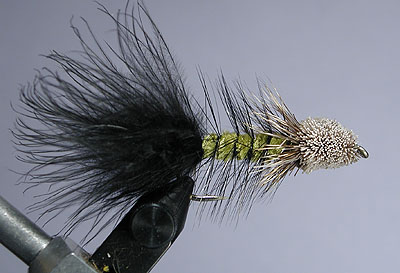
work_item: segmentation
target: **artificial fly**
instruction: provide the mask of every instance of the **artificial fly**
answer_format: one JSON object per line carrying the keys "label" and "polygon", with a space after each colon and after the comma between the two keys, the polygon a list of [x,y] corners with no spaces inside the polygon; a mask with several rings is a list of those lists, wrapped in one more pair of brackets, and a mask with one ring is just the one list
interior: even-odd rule
{"label": "artificial fly", "polygon": [[[82,47],[79,60],[54,51],[46,57],[58,64],[63,70],[63,75],[46,68],[39,72],[32,83],[22,88],[20,98],[23,106],[13,132],[21,160],[34,166],[25,175],[25,182],[32,186],[47,184],[50,190],[30,208],[42,211],[50,220],[72,205],[79,205],[66,224],[65,233],[71,232],[80,222],[92,219],[95,226],[111,210],[118,208],[102,227],[118,219],[143,195],[175,181],[180,177],[190,175],[196,182],[196,192],[206,196],[193,195],[193,200],[202,201],[207,199],[220,200],[211,205],[211,216],[234,216],[249,210],[253,202],[274,192],[287,174],[301,170],[308,173],[318,169],[336,168],[354,163],[360,158],[368,158],[368,152],[358,144],[356,135],[334,120],[323,118],[309,118],[299,122],[276,92],[259,83],[259,94],[252,96],[238,81],[232,88],[221,75],[214,88],[221,100],[232,127],[230,131],[220,129],[219,117],[202,73],[198,74],[204,91],[206,104],[202,106],[188,94],[181,72],[160,32],[141,2],[136,12],[128,3],[124,11],[114,17],[101,5],[99,9],[115,22],[118,45],[118,49],[100,44],[87,24],[94,46],[90,46],[76,27],[72,28]],[[40,121],[41,128],[32,126],[26,120]]]}

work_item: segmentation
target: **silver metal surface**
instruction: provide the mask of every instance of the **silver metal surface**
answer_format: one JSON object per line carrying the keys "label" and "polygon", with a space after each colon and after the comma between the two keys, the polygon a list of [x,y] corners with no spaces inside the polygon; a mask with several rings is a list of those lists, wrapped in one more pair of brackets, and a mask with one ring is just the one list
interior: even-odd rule
{"label": "silver metal surface", "polygon": [[225,200],[229,198],[223,196],[209,195],[196,195],[192,194],[190,197],[190,200],[199,202],[210,201],[216,201]]}
{"label": "silver metal surface", "polygon": [[0,242],[29,266],[29,273],[98,273],[94,266],[88,261],[89,256],[86,252],[73,242],[67,238],[65,242],[60,236],[53,239],[10,204],[5,199],[0,196]]}
{"label": "silver metal surface", "polygon": [[96,270],[94,266],[88,261],[89,255],[81,248],[71,240],[59,237],[55,237],[48,245],[45,249],[43,249],[31,264],[28,272],[31,273],[99,273],[100,271]]}
{"label": "silver metal surface", "polygon": [[361,146],[358,146],[357,148],[357,152],[360,156],[364,158],[368,158],[369,156],[369,155],[366,149]]}
{"label": "silver metal surface", "polygon": [[33,261],[40,251],[44,249],[51,241],[51,237],[49,236],[37,226],[3,198],[0,195],[0,242],[13,253],[24,262],[29,265]]}

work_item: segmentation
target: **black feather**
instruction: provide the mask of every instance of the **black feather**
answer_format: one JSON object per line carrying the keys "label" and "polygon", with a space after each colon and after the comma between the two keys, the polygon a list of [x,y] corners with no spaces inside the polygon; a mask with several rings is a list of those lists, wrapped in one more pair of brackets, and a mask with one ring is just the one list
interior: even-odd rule
{"label": "black feather", "polygon": [[[118,40],[118,49],[100,44],[83,18],[95,46],[91,47],[81,35],[79,30],[71,24],[73,31],[81,43],[82,49],[80,53],[82,61],[54,51],[46,57],[57,63],[63,70],[62,76],[46,68],[38,73],[34,82],[21,90],[21,100],[24,105],[14,133],[19,150],[22,154],[21,160],[35,166],[24,176],[31,186],[49,184],[49,190],[31,209],[42,211],[50,220],[71,205],[80,205],[70,217],[64,230],[67,234],[83,221],[92,219],[94,228],[111,209],[118,208],[120,212],[112,214],[102,227],[116,220],[133,205],[137,198],[166,184],[173,183],[179,176],[188,175],[197,177],[202,169],[205,174],[198,177],[196,189],[199,193],[214,194],[229,198],[210,206],[213,217],[238,215],[242,211],[247,211],[261,190],[257,183],[260,174],[252,171],[251,154],[243,161],[233,160],[219,161],[212,158],[203,159],[202,140],[207,133],[222,134],[219,119],[202,73],[199,73],[206,100],[203,107],[190,98],[186,90],[181,72],[157,27],[142,4],[138,4],[137,17],[128,2],[124,11],[113,17],[102,5],[99,9],[115,22]],[[251,115],[253,107],[246,97],[243,87],[238,82],[233,92],[222,75],[216,87],[234,131],[238,134],[245,133],[254,138],[253,124],[264,126],[261,120]],[[41,121],[42,127],[38,128],[26,122],[27,119]],[[145,28],[146,23],[150,25],[152,36]]]}
{"label": "black feather", "polygon": [[[123,18],[114,19],[105,8],[100,9],[115,21],[118,35],[119,51],[114,53],[125,67],[126,73],[121,72],[92,35],[97,47],[97,52],[86,43],[76,27],[72,27],[82,46],[85,60],[82,62],[54,51],[47,57],[59,64],[69,77],[63,77],[47,69],[38,73],[33,84],[22,89],[21,100],[25,106],[23,116],[41,121],[43,128],[39,129],[32,127],[21,119],[17,119],[17,128],[13,133],[20,144],[19,149],[25,153],[24,161],[37,165],[28,174],[31,183],[56,185],[56,189],[49,192],[44,200],[34,205],[33,208],[45,209],[50,205],[46,212],[63,209],[72,204],[80,204],[80,208],[71,217],[68,228],[73,228],[76,223],[119,206],[131,204],[140,196],[174,180],[178,176],[191,174],[202,159],[202,139],[203,133],[197,116],[192,109],[182,79],[181,74],[156,26],[150,21],[154,36],[151,40],[144,28],[142,20],[131,17],[127,12],[118,14]],[[147,15],[146,9],[139,5],[139,12]]]}

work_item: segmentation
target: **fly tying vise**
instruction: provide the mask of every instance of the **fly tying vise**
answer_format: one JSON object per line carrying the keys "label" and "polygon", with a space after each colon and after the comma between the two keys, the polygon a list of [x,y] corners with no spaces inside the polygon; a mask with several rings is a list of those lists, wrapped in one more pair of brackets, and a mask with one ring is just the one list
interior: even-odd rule
{"label": "fly tying vise", "polygon": [[[34,166],[25,175],[24,181],[31,187],[46,184],[50,187],[30,209],[43,211],[43,215],[51,219],[72,205],[78,206],[67,222],[64,232],[69,233],[81,222],[94,218],[95,225],[112,209],[119,208],[118,214],[114,212],[104,225],[120,218],[123,213],[131,207],[139,197],[179,180],[183,176],[191,176],[196,182],[196,192],[204,195],[192,195],[191,199],[196,201],[217,200],[211,208],[211,215],[234,216],[250,208],[254,201],[274,191],[285,176],[293,171],[301,170],[308,173],[318,169],[336,168],[354,163],[360,158],[368,158],[368,152],[358,144],[356,135],[334,120],[323,118],[308,118],[303,121],[298,121],[277,93],[261,85],[259,95],[251,97],[238,81],[233,89],[221,75],[214,88],[220,98],[232,126],[230,132],[220,129],[219,116],[203,76],[199,73],[206,103],[201,107],[188,93],[181,70],[174,59],[163,37],[143,5],[139,2],[137,12],[128,3],[125,10],[114,16],[101,5],[100,9],[116,26],[118,48],[101,44],[85,21],[90,38],[88,42],[76,27],[72,28],[82,47],[79,59],[54,51],[46,57],[56,63],[63,70],[61,74],[46,68],[39,72],[32,83],[22,88],[20,98],[23,106],[13,131],[21,160]],[[42,127],[31,125],[27,120],[41,121]]]}

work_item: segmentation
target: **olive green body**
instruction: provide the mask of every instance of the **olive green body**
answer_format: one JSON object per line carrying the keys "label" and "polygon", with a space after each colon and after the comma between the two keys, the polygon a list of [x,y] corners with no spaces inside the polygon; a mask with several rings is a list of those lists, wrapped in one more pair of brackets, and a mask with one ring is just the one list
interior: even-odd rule
{"label": "olive green body", "polygon": [[[241,160],[248,159],[255,161],[260,160],[263,156],[280,154],[283,150],[279,146],[284,140],[279,138],[273,137],[263,134],[256,134],[253,138],[247,134],[241,134],[225,132],[219,136],[216,134],[210,134],[205,137],[202,144],[203,152],[203,158],[213,158],[226,161],[233,159]],[[276,144],[276,148],[272,147]]]}

